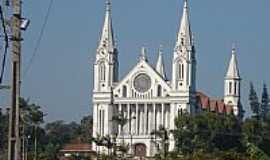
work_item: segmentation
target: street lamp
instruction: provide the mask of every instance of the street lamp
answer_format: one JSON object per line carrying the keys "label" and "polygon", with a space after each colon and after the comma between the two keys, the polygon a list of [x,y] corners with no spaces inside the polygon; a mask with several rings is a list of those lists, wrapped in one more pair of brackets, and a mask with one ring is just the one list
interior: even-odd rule
{"label": "street lamp", "polygon": [[29,134],[27,137],[26,135],[26,140],[25,153],[25,158],[24,156],[25,160],[29,159],[28,158],[28,151],[29,139],[31,139],[31,137]]}
{"label": "street lamp", "polygon": [[25,18],[21,18],[21,22],[20,29],[24,31],[27,29],[30,23],[30,20]]}

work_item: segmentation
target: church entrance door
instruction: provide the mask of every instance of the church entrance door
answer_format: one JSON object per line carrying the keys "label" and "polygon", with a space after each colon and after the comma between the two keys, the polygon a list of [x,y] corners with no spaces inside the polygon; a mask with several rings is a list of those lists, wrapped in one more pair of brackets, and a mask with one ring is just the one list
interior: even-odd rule
{"label": "church entrance door", "polygon": [[137,143],[139,144],[135,144],[134,148],[135,152],[135,156],[138,157],[145,157],[146,155],[146,145],[141,143]]}

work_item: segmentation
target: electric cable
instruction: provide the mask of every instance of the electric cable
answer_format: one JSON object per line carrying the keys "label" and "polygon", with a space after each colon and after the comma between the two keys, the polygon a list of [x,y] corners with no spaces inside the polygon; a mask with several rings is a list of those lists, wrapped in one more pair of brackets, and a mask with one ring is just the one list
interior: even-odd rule
{"label": "electric cable", "polygon": [[50,2],[46,13],[44,22],[41,28],[41,31],[40,31],[38,39],[35,46],[32,54],[28,64],[25,69],[23,73],[24,78],[25,78],[31,67],[38,52],[38,50],[40,46],[42,39],[44,35],[45,31],[48,21],[49,17],[53,4],[53,1],[55,0],[50,0]]}
{"label": "electric cable", "polygon": [[1,4],[0,7],[0,17],[2,24],[2,26],[4,34],[4,38],[5,44],[3,58],[1,66],[0,80],[0,84],[2,84],[4,76],[5,69],[6,65],[6,61],[8,50],[9,44],[9,40],[6,28],[4,15],[3,12]]}

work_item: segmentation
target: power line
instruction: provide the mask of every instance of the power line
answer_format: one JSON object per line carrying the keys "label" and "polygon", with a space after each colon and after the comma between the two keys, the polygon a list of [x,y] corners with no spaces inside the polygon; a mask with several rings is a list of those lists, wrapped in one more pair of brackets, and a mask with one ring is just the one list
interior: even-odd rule
{"label": "power line", "polygon": [[0,84],[2,84],[4,76],[4,74],[6,63],[6,59],[8,51],[9,43],[8,35],[7,32],[6,28],[4,15],[3,12],[1,4],[0,6],[0,18],[2,22],[2,26],[4,34],[5,45],[4,50],[3,58],[1,68],[2,66],[0,76]]}
{"label": "power line", "polygon": [[40,46],[43,36],[45,32],[45,31],[48,21],[51,9],[52,9],[53,3],[54,0],[50,0],[50,1],[45,17],[45,19],[40,32],[39,35],[38,39],[35,46],[29,62],[25,69],[23,73],[23,75],[25,78],[30,69],[34,61],[34,59],[38,52],[38,50]]}

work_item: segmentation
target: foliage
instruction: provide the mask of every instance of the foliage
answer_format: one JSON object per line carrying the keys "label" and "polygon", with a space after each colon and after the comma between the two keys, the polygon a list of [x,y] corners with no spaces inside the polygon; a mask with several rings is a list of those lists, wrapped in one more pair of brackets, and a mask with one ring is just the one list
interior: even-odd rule
{"label": "foliage", "polygon": [[156,154],[156,159],[161,159],[166,158],[168,157],[169,147],[169,141],[170,131],[169,131],[162,126],[159,126],[159,129],[157,130],[152,131],[151,134],[153,136],[154,136],[151,141],[153,142],[156,147],[158,152],[157,156]]}
{"label": "foliage", "polygon": [[263,120],[266,120],[268,118],[269,114],[269,106],[270,108],[269,103],[270,103],[268,93],[266,84],[263,85],[263,90],[261,100],[261,116]]}
{"label": "foliage", "polygon": [[2,110],[0,110],[0,160],[4,160],[6,159],[8,139],[7,137],[8,133],[8,114],[6,113],[2,113]]}
{"label": "foliage", "polygon": [[250,106],[255,118],[258,120],[260,119],[260,115],[261,111],[260,105],[257,94],[255,90],[252,81],[250,84],[250,91],[249,96]]}
{"label": "foliage", "polygon": [[80,123],[80,129],[79,129],[80,138],[83,143],[87,143],[88,141],[92,136],[92,132],[93,120],[92,116],[88,115],[90,116],[87,116],[83,117]]}
{"label": "foliage", "polygon": [[215,113],[209,112],[204,112],[197,115],[192,116],[188,115],[183,115],[177,118],[175,123],[177,128],[174,132],[174,136],[176,140],[176,146],[177,150],[183,152],[181,153],[187,154],[195,151],[199,151],[212,152],[216,150],[227,150],[232,149],[241,150],[242,148],[240,139],[241,137],[241,126],[237,118],[232,115],[220,115]]}
{"label": "foliage", "polygon": [[126,123],[128,122],[128,119],[125,115],[124,117],[124,112],[122,111],[116,115],[112,117],[112,121],[118,125],[119,127],[120,125],[121,130],[121,134],[123,132],[123,128]]}
{"label": "foliage", "polygon": [[185,157],[183,159],[213,159],[217,160],[222,159],[243,159],[243,157],[246,157],[246,149],[245,145],[244,136],[242,133],[242,122],[238,118],[233,115],[224,115],[211,112],[202,112],[201,114],[193,115],[193,116],[185,114],[178,117],[175,121],[176,129],[173,133],[176,141],[176,151],[171,156],[177,157],[176,155]]}
{"label": "foliage", "polygon": [[[21,111],[20,113],[22,134],[25,142],[25,151],[27,151],[28,159],[33,159],[35,155],[35,138],[37,143],[37,159],[42,160],[58,160],[58,151],[62,148],[64,144],[68,143],[72,140],[79,138],[84,142],[92,135],[92,116],[87,116],[82,118],[81,124],[77,124],[76,122],[66,123],[63,121],[56,121],[48,123],[42,126],[41,125],[44,121],[43,119],[45,115],[41,109],[41,107],[33,103],[30,103],[30,99],[24,100],[26,99],[20,98],[20,105]],[[0,160],[6,160],[7,154],[8,136],[8,114],[0,112]]]}
{"label": "foliage", "polygon": [[249,143],[247,144],[248,150],[248,152],[250,156],[250,158],[256,160],[254,159],[259,160],[270,160],[270,156],[269,156],[262,150],[256,146],[251,143]]}

